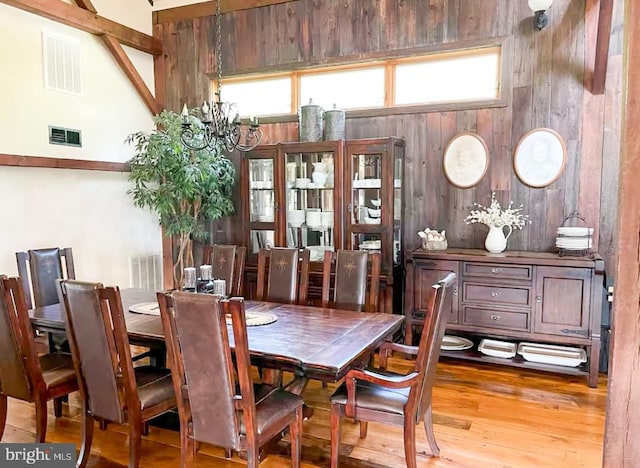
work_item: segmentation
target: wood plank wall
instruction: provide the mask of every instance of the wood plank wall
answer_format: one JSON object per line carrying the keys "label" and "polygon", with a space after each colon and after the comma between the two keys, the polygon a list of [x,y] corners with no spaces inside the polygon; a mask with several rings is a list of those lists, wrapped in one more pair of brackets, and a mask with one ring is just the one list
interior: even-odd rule
{"label": "wood plank wall", "polygon": [[[447,230],[450,246],[482,248],[487,229],[480,225],[467,226],[463,221],[474,201],[487,204],[493,190],[501,203],[522,203],[534,222],[508,239],[510,250],[552,250],[556,231],[565,214],[577,209],[596,230],[594,242],[612,272],[615,259],[615,234],[620,138],[620,92],[622,80],[622,41],[623,1],[616,0],[613,23],[606,94],[597,96],[590,94],[599,0],[555,0],[549,11],[549,24],[543,31],[534,30],[531,12],[525,0],[299,0],[293,2],[223,15],[223,70],[227,76],[239,71],[278,67],[289,68],[341,57],[366,56],[370,53],[390,51],[469,40],[505,37],[511,46],[512,75],[508,107],[347,119],[347,138],[398,135],[406,140],[405,242],[406,248],[418,247],[419,240],[415,233],[426,226]],[[179,111],[184,102],[195,105],[209,96],[209,77],[215,66],[215,32],[213,16],[159,25],[165,46],[167,108]],[[566,170],[556,182],[544,189],[529,188],[518,181],[512,166],[513,151],[522,135],[535,127],[551,127],[560,133],[568,146]],[[461,131],[477,132],[488,143],[491,165],[484,179],[473,189],[459,189],[449,184],[442,171],[442,153],[448,141]],[[268,141],[289,141],[297,139],[296,123],[263,125]],[[216,224],[218,241],[234,241],[233,219]]]}

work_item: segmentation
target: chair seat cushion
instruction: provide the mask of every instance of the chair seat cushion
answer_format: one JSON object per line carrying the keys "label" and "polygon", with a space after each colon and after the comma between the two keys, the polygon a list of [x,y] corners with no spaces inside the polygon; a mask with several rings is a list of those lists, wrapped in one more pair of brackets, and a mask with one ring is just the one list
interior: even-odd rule
{"label": "chair seat cushion", "polygon": [[[296,408],[303,405],[304,401],[300,396],[291,393],[279,388],[262,385],[259,387],[265,387],[255,391],[256,403],[256,417],[257,433],[260,435],[266,433],[272,424],[290,415],[290,419],[294,420],[294,412]],[[244,424],[244,418],[240,417],[240,430],[241,434],[246,434],[246,428]]]}
{"label": "chair seat cushion", "polygon": [[76,380],[76,374],[71,355],[64,353],[50,353],[39,357],[41,367],[44,381],[47,389],[69,383]]}
{"label": "chair seat cushion", "polygon": [[[372,383],[365,381],[356,381],[356,406],[362,408],[370,410],[381,411],[400,415],[404,415],[404,408],[408,400],[410,388],[391,389]],[[347,405],[347,390],[346,385],[344,382],[334,393],[331,398],[331,404]],[[385,375],[395,375],[385,371]]]}
{"label": "chair seat cushion", "polygon": [[143,366],[134,368],[139,397],[141,405],[141,409],[145,409],[164,402],[170,399],[175,400],[175,395],[172,383],[170,370],[151,366]]}

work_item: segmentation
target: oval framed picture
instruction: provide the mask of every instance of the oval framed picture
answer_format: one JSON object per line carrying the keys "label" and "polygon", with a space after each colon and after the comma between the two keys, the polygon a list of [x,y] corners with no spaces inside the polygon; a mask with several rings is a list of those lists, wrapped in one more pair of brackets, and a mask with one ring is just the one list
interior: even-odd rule
{"label": "oval framed picture", "polygon": [[548,128],[536,128],[523,135],[515,149],[513,163],[515,171],[521,182],[529,186],[538,188],[545,187],[556,181],[564,169],[566,162],[566,146],[561,136],[553,130]]}
{"label": "oval framed picture", "polygon": [[487,172],[489,161],[489,155],[487,146],[484,140],[478,134],[466,132],[457,135],[450,140],[445,149],[443,159],[443,168],[445,175],[451,184],[461,188],[469,188],[477,185]]}

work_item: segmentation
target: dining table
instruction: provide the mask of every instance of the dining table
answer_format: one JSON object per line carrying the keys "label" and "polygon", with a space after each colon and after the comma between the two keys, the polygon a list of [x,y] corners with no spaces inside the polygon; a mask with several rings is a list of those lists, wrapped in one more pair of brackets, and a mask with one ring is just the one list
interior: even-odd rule
{"label": "dining table", "polygon": [[[253,364],[266,368],[292,372],[296,378],[286,387],[292,392],[300,393],[308,379],[335,382],[342,379],[351,369],[364,366],[376,349],[401,329],[403,317],[395,314],[361,312],[291,304],[246,300],[244,309],[248,312],[263,312],[275,315],[276,320],[269,324],[247,327],[249,350]],[[155,356],[164,356],[164,336],[159,311],[143,314],[130,311],[135,305],[156,301],[156,292],[134,289],[124,289],[120,292],[130,344],[145,346],[161,351]],[[29,310],[30,319],[34,328],[45,331],[58,332],[65,330],[65,315],[61,304],[54,304]],[[233,346],[232,332],[230,338]]]}

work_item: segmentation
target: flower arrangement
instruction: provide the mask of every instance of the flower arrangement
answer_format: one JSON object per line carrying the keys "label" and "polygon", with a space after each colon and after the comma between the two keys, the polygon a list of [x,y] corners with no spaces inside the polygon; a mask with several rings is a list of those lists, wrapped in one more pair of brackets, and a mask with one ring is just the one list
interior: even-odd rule
{"label": "flower arrangement", "polygon": [[500,204],[495,198],[495,193],[492,192],[491,204],[488,208],[477,203],[473,204],[479,209],[472,210],[468,216],[464,220],[466,224],[481,223],[490,226],[494,226],[498,227],[509,226],[516,229],[522,229],[527,222],[531,222],[528,215],[521,214],[523,204],[517,208],[513,208],[513,201],[510,201],[507,209],[503,210]]}

